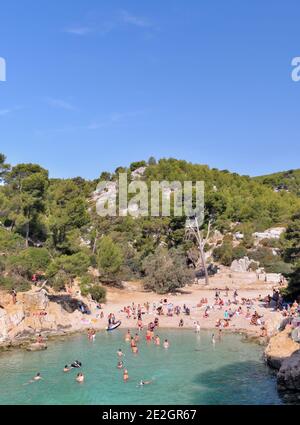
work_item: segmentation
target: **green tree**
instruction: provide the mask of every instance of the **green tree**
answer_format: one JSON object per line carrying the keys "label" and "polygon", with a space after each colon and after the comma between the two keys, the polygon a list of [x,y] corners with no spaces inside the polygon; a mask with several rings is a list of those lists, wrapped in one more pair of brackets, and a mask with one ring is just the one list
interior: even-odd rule
{"label": "green tree", "polygon": [[130,169],[132,172],[141,167],[147,166],[146,161],[142,160],[143,161],[132,162],[130,165]]}
{"label": "green tree", "polygon": [[288,226],[285,234],[286,246],[285,252],[284,255],[286,260],[290,262],[295,262],[299,260],[300,258],[300,212],[299,212],[293,216]]}
{"label": "green tree", "polygon": [[169,292],[173,292],[180,288],[181,288],[188,284],[192,283],[194,274],[191,270],[187,268],[185,258],[176,250],[172,250],[168,251],[167,249],[159,247],[154,253],[145,258],[143,265],[145,274],[144,285],[145,289],[154,291],[160,294],[164,294]]}
{"label": "green tree", "polygon": [[158,164],[157,163],[156,159],[154,158],[156,157],[151,156],[148,160],[148,164],[149,166],[154,165]]}
{"label": "green tree", "polygon": [[284,294],[290,299],[295,299],[296,297],[299,301],[300,295],[300,261],[298,261],[298,262],[294,264],[292,272],[288,274],[289,279],[288,282],[288,287],[284,290]]}
{"label": "green tree", "polygon": [[11,201],[11,210],[8,217],[11,222],[11,227],[16,228],[21,235],[25,237],[25,244],[27,248],[29,244],[29,238],[35,236],[36,231],[39,227],[39,215],[45,211],[45,197],[48,184],[48,171],[35,164],[18,164],[5,176],[5,180],[8,186],[7,190]]}
{"label": "green tree", "polygon": [[92,299],[99,303],[104,303],[106,300],[106,288],[100,285],[92,285],[89,291],[90,296],[91,294]]}
{"label": "green tree", "polygon": [[7,261],[7,268],[11,273],[15,274],[19,274],[25,278],[30,279],[34,273],[41,272],[45,272],[50,262],[50,256],[48,252],[45,248],[38,248],[30,247],[22,251],[16,255],[10,256]]}
{"label": "green tree", "polygon": [[221,246],[216,247],[213,252],[213,256],[214,260],[226,266],[230,266],[233,260],[233,249],[232,240],[230,239],[224,238],[224,240]]}
{"label": "green tree", "polygon": [[56,282],[56,276],[58,273],[66,279],[72,284],[74,279],[83,275],[86,274],[90,265],[90,259],[88,255],[82,252],[71,255],[62,255],[54,259],[49,265],[47,269],[47,276],[50,280],[51,283]]}
{"label": "green tree", "polygon": [[80,239],[81,235],[79,229],[81,229],[88,224],[90,219],[87,210],[87,205],[82,193],[82,189],[80,186],[76,185],[74,181],[67,179],[68,180],[63,180],[51,182],[48,192],[48,220],[47,220],[51,236],[51,242],[50,246],[53,246],[55,250],[60,251],[61,253],[70,255],[76,252],[80,249]]}
{"label": "green tree", "polygon": [[6,163],[6,158],[4,154],[0,153],[0,182],[2,182],[5,178],[10,169],[10,165]]}
{"label": "green tree", "polygon": [[104,236],[100,241],[98,248],[98,256],[97,254],[98,262],[98,267],[101,274],[106,278],[113,278],[118,273],[120,269],[124,259],[122,251],[120,247],[115,243],[113,241],[110,237]]}

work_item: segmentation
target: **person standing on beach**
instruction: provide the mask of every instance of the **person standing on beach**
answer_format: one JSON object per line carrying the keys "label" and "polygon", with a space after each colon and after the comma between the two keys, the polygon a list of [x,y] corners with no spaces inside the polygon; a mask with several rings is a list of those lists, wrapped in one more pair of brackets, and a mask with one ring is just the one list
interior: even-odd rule
{"label": "person standing on beach", "polygon": [[199,322],[198,320],[195,324],[195,332],[199,334],[201,330],[201,327]]}
{"label": "person standing on beach", "polygon": [[16,304],[17,300],[17,293],[15,289],[13,288],[11,292],[13,304]]}

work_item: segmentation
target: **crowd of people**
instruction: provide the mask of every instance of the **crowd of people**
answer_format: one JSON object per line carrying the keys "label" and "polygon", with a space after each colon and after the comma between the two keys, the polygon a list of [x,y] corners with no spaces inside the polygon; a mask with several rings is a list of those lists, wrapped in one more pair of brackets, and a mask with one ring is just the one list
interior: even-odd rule
{"label": "crowd of people", "polygon": [[[130,344],[131,352],[135,355],[139,354],[139,346],[143,339],[141,332],[144,327],[142,319],[142,310],[141,306],[137,306],[137,310],[133,304],[130,311],[137,312],[137,317],[138,321],[137,326],[138,331],[136,332],[129,329],[127,331],[124,338],[125,343]],[[160,336],[156,332],[159,326],[159,321],[156,317],[155,320],[149,323],[146,330],[145,336],[145,340],[147,344],[153,343],[156,346],[163,346],[164,349],[168,349],[170,346],[168,339],[163,340],[165,341],[161,345],[161,340]],[[126,369],[123,358],[125,356],[121,348],[119,348],[117,352],[118,361],[117,366],[118,370],[123,370],[123,379],[126,383],[129,379],[128,367]],[[147,385],[152,381],[141,381],[140,385]],[[147,311],[147,307],[145,306],[145,307]],[[128,311],[128,308],[125,309]]]}
{"label": "crowd of people", "polygon": [[[213,300],[209,302],[208,298],[203,296],[196,306],[188,306],[185,302],[183,305],[171,303],[167,298],[162,299],[158,302],[146,302],[143,304],[136,304],[133,302],[129,305],[123,307],[118,314],[123,314],[125,319],[130,320],[130,327],[125,334],[124,339],[125,343],[129,344],[132,354],[136,355],[140,354],[140,347],[144,339],[147,345],[152,344],[158,347],[162,346],[165,350],[171,346],[167,338],[162,341],[158,331],[162,317],[172,317],[179,320],[178,324],[179,328],[184,328],[186,316],[189,328],[193,320],[193,325],[196,333],[200,333],[201,329],[200,319],[198,320],[200,310],[204,322],[214,313],[220,314],[215,323],[215,327],[218,331],[220,340],[223,328],[230,328],[236,318],[241,317],[249,321],[250,326],[259,326],[261,331],[261,336],[267,336],[267,328],[264,315],[258,312],[256,307],[260,304],[260,306],[274,311],[281,312],[282,316],[290,321],[296,318],[300,318],[300,306],[297,301],[291,304],[285,304],[279,290],[274,288],[272,295],[268,295],[265,297],[259,296],[255,298],[239,297],[238,289],[231,292],[228,287],[222,290],[216,288]],[[128,382],[129,378],[129,373],[124,354],[121,348],[117,352],[117,369],[122,371],[123,382]],[[108,330],[111,325],[115,324],[117,320],[114,313],[107,314],[108,326]],[[74,362],[73,364],[64,368],[64,372],[67,373],[73,369],[82,367],[81,362]],[[96,336],[96,331],[90,327],[87,332],[88,339],[95,342]],[[76,377],[76,381],[81,384],[85,381],[85,377],[83,373],[78,373]],[[40,381],[42,378],[39,372],[30,382]],[[99,319],[105,319],[104,312],[100,305],[101,314],[96,315]],[[198,312],[197,320],[193,319],[191,311]],[[153,381],[140,381],[140,386],[147,385]],[[213,333],[211,341],[214,345],[216,342],[215,333]],[[132,330],[132,318],[136,323],[136,330]],[[40,343],[44,342],[40,334],[36,341]],[[152,316],[150,321],[149,316]]]}

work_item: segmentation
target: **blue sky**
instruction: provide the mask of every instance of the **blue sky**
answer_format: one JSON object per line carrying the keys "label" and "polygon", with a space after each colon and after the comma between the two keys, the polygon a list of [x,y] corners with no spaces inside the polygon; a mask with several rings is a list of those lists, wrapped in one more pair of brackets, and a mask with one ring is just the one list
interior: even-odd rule
{"label": "blue sky", "polygon": [[264,174],[275,171],[300,167],[300,84],[291,80],[291,59],[300,55],[299,21],[300,17],[300,4],[298,0],[153,0],[149,1],[131,0],[10,0],[0,4],[0,56],[7,61],[7,82],[0,82],[0,152],[5,153],[11,163],[36,162],[49,169],[51,177],[68,177],[80,175],[87,178],[97,178],[102,170],[113,170],[118,166],[149,157],[173,157],[251,175]]}

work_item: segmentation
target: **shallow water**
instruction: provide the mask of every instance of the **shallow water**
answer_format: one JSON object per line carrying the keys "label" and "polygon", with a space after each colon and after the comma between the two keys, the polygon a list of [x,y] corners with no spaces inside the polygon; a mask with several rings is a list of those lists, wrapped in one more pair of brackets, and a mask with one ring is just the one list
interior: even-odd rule
{"label": "shallow water", "polygon": [[[200,336],[191,331],[183,330],[160,330],[160,338],[169,338],[171,345],[170,349],[166,350],[153,344],[147,345],[143,337],[140,344],[140,354],[136,356],[131,353],[129,345],[124,342],[124,331],[120,330],[113,333],[99,333],[94,343],[89,342],[86,336],[82,335],[49,342],[47,351],[30,353],[19,350],[0,355],[0,404],[83,404],[87,405],[100,404],[189,404],[282,404],[276,390],[275,377],[262,361],[262,348],[256,344],[242,342],[241,336],[234,334],[226,334],[214,346],[211,342],[211,332],[202,331]],[[86,382],[82,385],[75,383],[76,369],[65,375],[62,371],[64,365],[78,359],[83,363],[82,371],[86,377]],[[129,370],[130,381],[125,384],[122,379],[122,372],[116,368],[118,359],[115,352],[121,347],[125,355],[125,365]],[[41,372],[44,381],[27,384],[37,372]],[[137,385],[141,379],[146,380],[153,380],[153,384],[142,387]]]}

